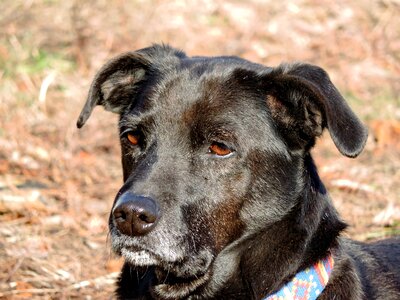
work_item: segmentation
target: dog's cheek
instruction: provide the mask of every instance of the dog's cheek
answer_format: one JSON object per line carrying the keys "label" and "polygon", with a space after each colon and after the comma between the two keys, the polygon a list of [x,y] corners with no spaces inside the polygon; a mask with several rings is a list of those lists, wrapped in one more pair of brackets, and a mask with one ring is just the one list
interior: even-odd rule
{"label": "dog's cheek", "polygon": [[195,243],[189,247],[195,247],[191,251],[197,252],[202,249],[209,249],[216,255],[227,245],[238,238],[243,231],[244,225],[239,216],[242,205],[241,199],[231,198],[217,204],[214,202],[209,202],[205,199],[203,205],[199,206],[200,205],[191,204],[184,209],[184,215],[185,221],[188,226],[190,238]]}
{"label": "dog's cheek", "polygon": [[242,201],[239,199],[231,198],[231,199],[220,204],[213,210],[209,220],[209,229],[213,236],[214,245],[215,249],[218,253],[226,246],[235,240],[239,238],[242,233],[244,228],[244,224],[241,220],[239,215],[242,205]]}
{"label": "dog's cheek", "polygon": [[302,168],[297,158],[292,157],[290,158],[282,155],[259,150],[252,150],[248,156],[248,165],[252,173],[251,184],[248,189],[248,194],[244,197],[247,199],[243,206],[241,216],[246,221],[246,225],[257,230],[263,227],[267,224],[271,224],[278,221],[287,214],[296,203],[293,199],[297,198],[303,187],[302,174]]}
{"label": "dog's cheek", "polygon": [[228,174],[220,179],[223,181],[216,185],[222,187],[221,189],[215,192],[216,196],[214,199],[210,199],[211,203],[208,209],[208,213],[205,218],[205,227],[207,227],[212,237],[213,245],[213,249],[218,253],[228,245],[239,238],[244,230],[245,224],[240,216],[242,207],[244,203],[247,189],[250,184],[251,177],[248,171],[244,165],[237,165],[235,174]]}

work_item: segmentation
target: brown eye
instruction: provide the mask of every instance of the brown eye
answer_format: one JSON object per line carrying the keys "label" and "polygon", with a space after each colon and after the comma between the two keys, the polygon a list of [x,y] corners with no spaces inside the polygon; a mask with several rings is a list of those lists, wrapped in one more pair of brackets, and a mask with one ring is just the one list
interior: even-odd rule
{"label": "brown eye", "polygon": [[215,142],[214,142],[210,145],[209,150],[209,152],[216,155],[221,156],[226,156],[232,153],[233,151],[227,146],[221,143]]}
{"label": "brown eye", "polygon": [[136,134],[132,132],[127,134],[127,138],[132,145],[138,145],[140,141],[140,135],[138,134]]}

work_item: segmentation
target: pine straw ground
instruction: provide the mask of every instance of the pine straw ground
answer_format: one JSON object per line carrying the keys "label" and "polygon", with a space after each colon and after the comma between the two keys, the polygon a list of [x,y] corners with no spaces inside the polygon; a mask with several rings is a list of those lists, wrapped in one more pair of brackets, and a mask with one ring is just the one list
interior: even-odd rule
{"label": "pine straw ground", "polygon": [[276,65],[283,61],[299,60],[312,62],[325,68],[356,111],[370,128],[370,137],[364,153],[356,160],[341,157],[326,134],[319,142],[314,153],[322,177],[344,219],[351,225],[346,234],[360,240],[374,239],[398,233],[400,220],[400,92],[400,4],[399,0],[363,1],[318,1],[314,0],[292,1],[218,1],[206,0],[174,1],[159,0],[113,1],[4,0],[0,2],[0,169],[0,299],[67,299],[71,298],[102,299],[112,298],[113,283],[121,262],[110,253],[107,237],[107,219],[114,195],[121,183],[121,176],[115,116],[97,109],[85,127],[79,131],[74,126],[92,77],[102,63],[116,53],[143,47],[155,42],[168,42],[192,55],[212,55],[227,54],[238,55],[267,65]]}

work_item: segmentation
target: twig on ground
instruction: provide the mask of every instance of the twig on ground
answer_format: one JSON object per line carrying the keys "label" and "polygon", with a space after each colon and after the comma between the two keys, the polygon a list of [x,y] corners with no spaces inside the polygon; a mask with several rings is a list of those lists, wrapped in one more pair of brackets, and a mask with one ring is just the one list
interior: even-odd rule
{"label": "twig on ground", "polygon": [[[111,285],[115,283],[115,279],[119,276],[119,272],[114,272],[107,274],[90,280],[86,280],[75,283],[64,288],[44,288],[42,289],[38,288],[20,289],[16,289],[3,292],[0,292],[0,297],[2,297],[20,294],[48,294],[61,293],[65,291],[77,290],[93,286],[97,287],[101,287],[107,285]],[[16,282],[11,282],[9,286],[17,286]]]}

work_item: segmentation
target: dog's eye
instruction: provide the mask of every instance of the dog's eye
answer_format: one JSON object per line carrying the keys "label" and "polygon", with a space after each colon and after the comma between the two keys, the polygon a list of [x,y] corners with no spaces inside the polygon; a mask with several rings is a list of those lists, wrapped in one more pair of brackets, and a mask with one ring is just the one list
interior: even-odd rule
{"label": "dog's eye", "polygon": [[219,156],[226,156],[231,154],[234,152],[229,147],[222,143],[217,142],[213,142],[208,149],[209,153]]}
{"label": "dog's eye", "polygon": [[137,146],[135,145],[139,145],[140,141],[140,135],[138,133],[132,132],[128,132],[126,136],[130,143],[131,144]]}

